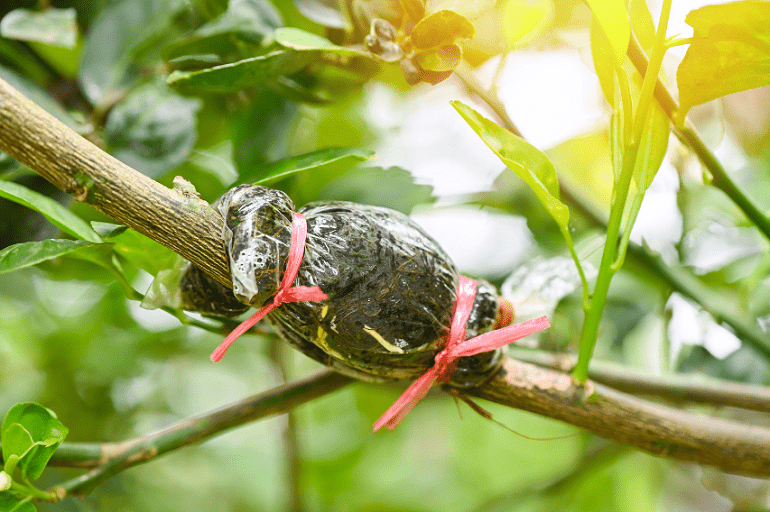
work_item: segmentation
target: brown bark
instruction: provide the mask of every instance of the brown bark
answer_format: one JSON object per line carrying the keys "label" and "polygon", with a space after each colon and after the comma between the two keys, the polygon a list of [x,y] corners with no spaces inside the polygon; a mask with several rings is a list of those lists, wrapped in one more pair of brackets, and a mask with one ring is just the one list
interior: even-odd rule
{"label": "brown bark", "polygon": [[167,188],[124,164],[98,148],[76,133],[0,79],[0,149],[38,173],[53,184],[79,201],[87,203],[113,219],[138,231],[178,253],[221,283],[231,288],[228,261],[221,237],[222,219],[215,211],[197,197]]}

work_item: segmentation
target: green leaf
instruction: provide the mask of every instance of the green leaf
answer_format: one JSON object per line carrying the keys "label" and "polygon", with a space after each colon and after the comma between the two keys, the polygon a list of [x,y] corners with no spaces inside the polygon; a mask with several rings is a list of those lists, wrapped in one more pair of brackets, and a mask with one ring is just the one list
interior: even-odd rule
{"label": "green leaf", "polygon": [[241,176],[255,176],[253,170],[266,162],[283,158],[287,153],[288,142],[293,134],[295,125],[294,120],[297,113],[297,105],[271,90],[263,89],[256,94],[252,104],[243,110],[233,124],[232,140],[233,144],[233,158]]}
{"label": "green leaf", "polygon": [[259,86],[276,79],[281,76],[293,73],[298,71],[317,58],[317,52],[298,52],[281,48],[258,56],[223,65],[196,71],[175,71],[170,74],[167,81],[170,86],[186,91],[200,91],[226,93],[238,91],[247,88]]}
{"label": "green leaf", "polygon": [[117,158],[147,175],[154,178],[159,176],[179,165],[186,159],[194,145],[197,137],[196,122],[196,114],[202,104],[199,100],[183,97],[172,91],[163,83],[153,82],[136,88],[121,102],[111,109],[105,125],[106,141],[112,154]]}
{"label": "green leaf", "polygon": [[357,148],[327,148],[288,158],[260,166],[251,173],[245,173],[241,175],[242,180],[256,184],[264,184],[276,181],[290,175],[338,162],[347,161],[365,161],[374,157],[375,153],[369,150]]}
{"label": "green leaf", "polygon": [[76,12],[74,8],[68,8],[62,9],[52,8],[39,12],[21,8],[9,12],[0,22],[0,35],[10,39],[41,42],[53,46],[62,47],[71,49],[75,47],[77,42],[77,35]]}
{"label": "green leaf", "polygon": [[57,258],[85,247],[92,247],[99,244],[76,240],[62,240],[53,239],[33,242],[26,242],[13,245],[0,250],[0,274],[17,270],[38,264],[42,262]]}
{"label": "green leaf", "polygon": [[322,51],[339,55],[358,56],[367,56],[368,54],[354,48],[348,48],[339,46],[324,38],[315,34],[292,27],[285,27],[275,30],[273,37],[276,43],[286,48],[298,51]]}
{"label": "green leaf", "polygon": [[235,92],[245,88],[260,86],[277,79],[282,76],[294,73],[328,53],[350,57],[368,57],[368,55],[356,49],[340,47],[319,36],[299,29],[286,27],[277,29],[273,35],[275,43],[264,54],[211,68],[193,71],[174,71],[168,78],[168,85],[185,90],[215,92]]}
{"label": "green leaf", "polygon": [[[0,429],[0,434],[4,459],[13,454],[20,455],[21,459],[17,467],[21,470],[23,478],[38,479],[51,456],[68,434],[68,429],[58,420],[53,412],[39,404],[31,403],[22,403],[14,406],[8,411]],[[17,452],[25,447],[26,440],[25,431],[34,444],[31,448],[27,448],[22,455]],[[6,439],[12,444],[6,452]]]}
{"label": "green leaf", "polygon": [[187,7],[187,3],[181,0],[122,0],[109,4],[93,21],[86,36],[80,63],[80,73],[78,78],[82,89],[89,101],[95,105],[109,105],[124,94],[138,77],[139,73],[134,64],[136,60],[133,54],[141,44],[154,35],[168,30],[171,19],[181,9]]}
{"label": "green leaf", "polygon": [[0,495],[0,512],[36,512],[35,506],[30,502],[19,502],[11,493],[3,492]]}
{"label": "green leaf", "polygon": [[74,237],[97,243],[102,242],[101,238],[91,227],[88,223],[54,200],[32,190],[13,182],[0,180],[0,196],[37,211],[43,215],[56,226]]}
{"label": "green leaf", "polygon": [[630,25],[625,0],[586,0],[594,15],[598,23],[608,40],[612,49],[612,53],[616,63],[620,66],[624,62],[630,38]]}
{"label": "green leaf", "polygon": [[677,116],[682,123],[687,112],[691,107],[725,95],[770,84],[770,1],[742,1],[725,4],[705,6],[688,14],[685,21],[695,29],[692,42],[677,70],[677,83],[679,90],[680,110]]}
{"label": "green leaf", "polygon": [[128,229],[125,225],[111,223],[92,221],[91,224],[95,231],[105,240],[120,235]]}
{"label": "green leaf", "polygon": [[369,205],[386,207],[409,215],[415,206],[434,202],[433,189],[431,185],[416,184],[413,177],[409,171],[396,167],[385,168],[377,167],[370,168],[355,168],[328,182],[318,193],[317,200],[343,201],[350,201]]}
{"label": "green leaf", "polygon": [[198,38],[224,34],[234,34],[245,40],[258,43],[275,30],[284,24],[280,14],[271,3],[263,0],[231,0],[228,4],[227,10],[220,16],[197,29],[195,34]]}
{"label": "green leaf", "polygon": [[284,23],[281,16],[270,3],[263,0],[232,0],[228,5],[227,10],[218,17],[202,26],[189,36],[173,44],[166,54],[176,63],[184,65],[183,60],[190,60],[192,54],[202,55],[206,54],[213,55],[217,58],[222,55],[240,52],[243,43],[259,44]]}
{"label": "green leaf", "polygon": [[452,44],[459,39],[471,39],[475,34],[475,28],[470,20],[464,16],[454,11],[445,9],[434,13],[424,18],[416,24],[411,33],[411,42],[417,50],[429,50]]}
{"label": "green leaf", "polygon": [[[3,424],[2,435],[2,447],[3,459],[13,464],[12,456],[17,456],[20,461],[35,444],[30,433],[19,423],[12,423],[8,425]],[[7,468],[10,470],[14,468]]]}
{"label": "green leaf", "polygon": [[560,193],[558,180],[555,168],[548,158],[542,152],[519,137],[500,127],[460,101],[454,100],[451,104],[485,143],[503,162],[507,166],[523,179],[536,195],[546,209],[562,229],[567,229],[569,221],[569,211],[566,205],[559,200]]}
{"label": "green leaf", "polygon": [[176,260],[177,254],[167,248],[132,229],[128,229],[123,233],[111,240],[114,244],[114,251],[123,257],[135,266],[144,270],[154,276],[161,270],[169,268],[173,265]]}

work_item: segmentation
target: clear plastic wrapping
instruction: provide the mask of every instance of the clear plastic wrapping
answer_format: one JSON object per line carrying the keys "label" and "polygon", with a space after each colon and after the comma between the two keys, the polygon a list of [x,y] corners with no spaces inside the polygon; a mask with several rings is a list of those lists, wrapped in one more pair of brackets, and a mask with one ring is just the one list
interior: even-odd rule
{"label": "clear plastic wrapping", "polygon": [[[308,230],[303,259],[295,285],[320,287],[328,297],[326,301],[287,303],[269,313],[267,319],[284,339],[312,358],[341,372],[361,379],[377,381],[415,378],[432,365],[434,355],[441,349],[450,326],[459,276],[450,258],[433,239],[405,215],[388,209],[345,202],[312,203],[299,210],[306,218]],[[200,286],[208,293],[223,293],[222,303],[228,305],[220,311],[212,311],[211,305],[220,300],[216,296],[196,297],[197,291],[189,287],[183,290],[183,304],[188,308],[196,304],[206,304],[209,314],[235,316],[237,309],[231,304],[233,293],[241,303],[257,308],[270,301],[278,289],[289,255],[293,202],[282,192],[257,186],[243,185],[231,190],[220,199],[218,207],[225,220],[224,237],[230,258],[233,292],[219,290],[209,285]],[[468,338],[492,329],[497,313],[497,293],[492,285],[481,280],[467,328]],[[452,382],[459,386],[471,385],[497,369],[500,359],[500,350],[460,360]],[[182,282],[211,281],[194,268],[197,277],[185,276]]]}

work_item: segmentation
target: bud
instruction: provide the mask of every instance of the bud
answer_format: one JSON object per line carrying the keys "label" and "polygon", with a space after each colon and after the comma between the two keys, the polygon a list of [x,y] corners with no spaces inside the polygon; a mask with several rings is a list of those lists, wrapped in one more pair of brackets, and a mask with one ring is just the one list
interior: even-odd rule
{"label": "bud", "polygon": [[3,491],[10,489],[10,488],[12,484],[12,480],[10,476],[5,472],[4,471],[0,471],[0,492]]}

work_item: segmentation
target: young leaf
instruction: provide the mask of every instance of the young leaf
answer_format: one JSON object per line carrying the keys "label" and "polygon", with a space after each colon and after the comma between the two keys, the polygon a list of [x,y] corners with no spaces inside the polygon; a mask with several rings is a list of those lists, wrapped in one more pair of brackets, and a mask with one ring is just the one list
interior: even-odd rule
{"label": "young leaf", "polygon": [[10,449],[17,450],[24,448],[20,439],[25,439],[21,431],[26,431],[34,445],[25,451],[17,467],[20,469],[24,478],[38,479],[51,456],[68,434],[68,429],[58,420],[53,412],[39,404],[31,403],[22,403],[14,406],[8,411],[0,429],[4,459],[14,453],[6,452],[6,438],[13,440]]}
{"label": "young leaf", "polygon": [[241,180],[248,182],[253,180],[253,184],[266,184],[296,173],[334,163],[348,160],[353,161],[364,161],[375,157],[375,152],[359,148],[327,148],[292,157],[260,166],[250,173],[242,173]]}
{"label": "young leaf", "polygon": [[620,98],[616,94],[616,85],[614,57],[613,51],[609,41],[602,29],[595,15],[592,18],[590,26],[590,37],[592,58],[602,91],[609,105],[616,109],[620,103]]}
{"label": "young leaf", "polygon": [[619,66],[624,62],[630,38],[630,24],[627,13],[625,0],[586,0],[596,19],[609,41],[615,61]]}
{"label": "young leaf", "polygon": [[92,247],[99,244],[76,240],[62,240],[53,239],[33,242],[26,242],[13,245],[0,250],[0,273],[10,272],[21,269],[71,253],[85,247]]}
{"label": "young leaf", "polygon": [[770,1],[742,1],[717,5],[709,5],[689,13],[685,21],[695,29],[692,42],[677,70],[677,83],[679,90],[680,110],[677,116],[682,123],[687,112],[691,107],[725,95],[770,84]]}
{"label": "young leaf", "polygon": [[471,39],[475,34],[475,28],[470,20],[464,16],[452,10],[441,10],[424,18],[416,24],[411,33],[411,40],[416,49],[424,51],[452,44],[459,39]]}
{"label": "young leaf", "polygon": [[644,131],[640,143],[633,177],[639,190],[644,191],[649,187],[658,171],[665,157],[669,136],[669,120],[663,109],[656,104],[651,110],[645,121]]}
{"label": "young leaf", "polygon": [[96,243],[102,242],[101,237],[92,229],[90,225],[71,211],[52,199],[39,193],[13,182],[0,180],[0,196],[37,211],[43,215],[52,223],[67,233],[77,238]]}
{"label": "young leaf", "polygon": [[560,194],[558,180],[555,168],[548,158],[539,150],[519,137],[500,127],[463,103],[455,100],[451,102],[453,106],[486,144],[501,160],[527,183],[550,214],[562,229],[567,229],[569,221],[569,209],[559,199]]}
{"label": "young leaf", "polygon": [[76,13],[74,8],[63,9],[51,8],[38,12],[20,8],[9,12],[0,22],[0,35],[7,38],[28,41],[34,41],[44,43],[48,45],[73,49],[77,45],[77,36]]}
{"label": "young leaf", "polygon": [[196,122],[196,114],[202,104],[198,99],[185,98],[172,91],[163,83],[151,82],[134,89],[126,98],[111,109],[105,125],[106,141],[115,157],[153,178],[157,177],[179,165],[186,159],[195,143],[197,137]]}
{"label": "young leaf", "polygon": [[[14,455],[21,460],[26,454],[35,444],[30,433],[20,423],[12,423],[6,426],[4,425],[2,431],[2,451],[4,460],[12,463]],[[10,473],[14,468],[8,468]]]}

